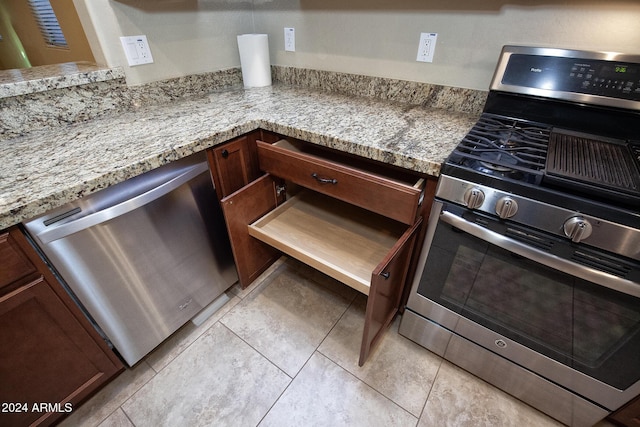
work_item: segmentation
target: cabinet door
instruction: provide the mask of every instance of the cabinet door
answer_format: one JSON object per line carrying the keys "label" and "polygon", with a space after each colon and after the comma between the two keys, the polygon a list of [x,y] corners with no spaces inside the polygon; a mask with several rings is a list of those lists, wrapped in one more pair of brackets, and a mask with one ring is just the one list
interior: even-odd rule
{"label": "cabinet door", "polygon": [[[24,405],[14,407],[27,410],[23,412],[0,413],[0,425],[25,426],[34,423],[49,424],[73,409],[94,390],[108,380],[119,370],[96,343],[42,276],[0,298],[0,402]],[[51,404],[49,408],[38,405]]]}
{"label": "cabinet door", "polygon": [[251,133],[230,141],[220,146],[208,151],[209,162],[217,195],[220,200],[243,187],[260,176],[257,161],[257,155],[255,151],[255,141],[259,134]]}
{"label": "cabinet door", "polygon": [[359,362],[359,366],[363,365],[372,349],[382,337],[398,311],[400,304],[407,275],[408,268],[416,238],[417,231],[423,219],[419,218],[417,222],[409,229],[403,235],[394,246],[387,256],[376,268],[372,273],[370,290],[368,296],[364,327]]}
{"label": "cabinet door", "polygon": [[4,292],[3,288],[28,276],[36,273],[36,269],[26,256],[20,249],[12,234],[6,232],[0,234],[0,292]]}
{"label": "cabinet door", "polygon": [[277,181],[269,175],[264,175],[240,190],[222,199],[221,204],[225,216],[233,253],[241,286],[245,288],[254,280],[280,256],[280,252],[274,248],[249,235],[248,230],[248,225],[272,210],[283,200],[284,196],[279,196],[276,189]]}

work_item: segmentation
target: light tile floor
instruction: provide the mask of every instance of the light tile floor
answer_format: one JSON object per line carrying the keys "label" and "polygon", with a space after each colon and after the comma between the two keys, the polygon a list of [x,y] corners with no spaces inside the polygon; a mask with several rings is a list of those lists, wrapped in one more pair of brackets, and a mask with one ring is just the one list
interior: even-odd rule
{"label": "light tile floor", "polygon": [[198,328],[189,323],[133,368],[127,370],[63,422],[63,426],[139,427],[146,426],[385,426],[557,426],[561,424],[449,363],[398,334],[396,321],[363,367],[357,365],[366,297],[298,262],[283,258],[244,291],[235,286],[228,292],[233,299]]}

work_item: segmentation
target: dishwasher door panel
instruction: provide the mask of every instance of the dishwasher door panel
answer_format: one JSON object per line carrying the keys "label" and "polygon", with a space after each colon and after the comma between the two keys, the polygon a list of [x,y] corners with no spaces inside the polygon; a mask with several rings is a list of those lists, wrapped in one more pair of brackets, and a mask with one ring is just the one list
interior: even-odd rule
{"label": "dishwasher door panel", "polygon": [[[221,294],[237,280],[237,276],[222,216],[209,175],[208,169],[152,201],[114,217],[55,239],[45,244],[38,242],[38,232],[31,232],[45,254],[86,310],[129,365],[133,365]],[[72,223],[71,219],[59,227],[65,227]],[[76,208],[70,205],[65,208],[70,210]]]}

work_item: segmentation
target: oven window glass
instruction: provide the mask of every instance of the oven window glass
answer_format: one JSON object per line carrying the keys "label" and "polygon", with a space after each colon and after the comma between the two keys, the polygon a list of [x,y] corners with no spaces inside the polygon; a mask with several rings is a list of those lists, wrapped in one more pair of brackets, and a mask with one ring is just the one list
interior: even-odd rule
{"label": "oven window glass", "polygon": [[640,299],[611,290],[544,266],[469,235],[441,222],[437,226],[418,293],[453,311],[506,337],[621,390],[636,382],[640,376]]}

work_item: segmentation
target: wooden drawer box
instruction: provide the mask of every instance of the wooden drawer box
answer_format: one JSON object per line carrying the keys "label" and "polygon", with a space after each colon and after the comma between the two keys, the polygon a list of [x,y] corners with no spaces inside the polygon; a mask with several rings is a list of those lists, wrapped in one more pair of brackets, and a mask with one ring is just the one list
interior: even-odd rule
{"label": "wooden drawer box", "polygon": [[313,191],[303,191],[281,205],[249,226],[250,235],[315,268],[345,284],[369,296],[373,271],[379,272],[373,276],[381,276],[387,280],[393,280],[385,269],[386,265],[380,265],[385,261],[393,257],[392,251],[402,248],[413,236],[412,230],[416,227],[410,227],[397,221],[369,212],[363,209]]}
{"label": "wooden drawer box", "polygon": [[414,224],[425,180],[409,176],[403,181],[385,176],[362,169],[362,165],[356,168],[344,163],[348,157],[343,158],[340,163],[325,159],[313,154],[309,154],[301,150],[302,145],[296,145],[285,139],[272,144],[257,141],[259,165],[261,170],[297,184],[407,224]]}

